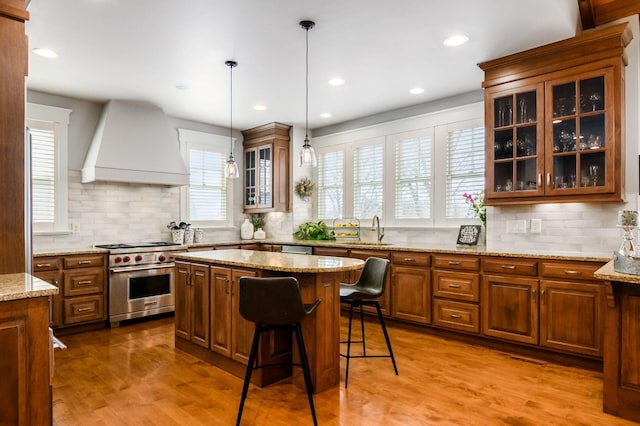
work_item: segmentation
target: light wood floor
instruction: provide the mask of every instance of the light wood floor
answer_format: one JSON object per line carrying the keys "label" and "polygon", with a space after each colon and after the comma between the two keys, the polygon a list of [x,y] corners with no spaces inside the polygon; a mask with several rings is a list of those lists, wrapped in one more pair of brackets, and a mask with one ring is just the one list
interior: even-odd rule
{"label": "light wood floor", "polygon": [[[400,375],[395,376],[389,359],[352,359],[348,390],[343,387],[345,359],[342,359],[342,386],[315,395],[315,401],[319,425],[629,425],[636,424],[602,413],[602,378],[600,373],[515,357],[508,354],[397,328],[389,327]],[[243,381],[174,348],[173,317],[168,317],[110,329],[67,336],[62,339],[68,346],[67,351],[56,351],[53,397],[54,425],[234,425]],[[287,381],[261,389],[251,385],[243,417],[243,425],[301,425],[312,424],[305,392]],[[369,353],[383,353],[383,338],[374,323],[367,324]]]}

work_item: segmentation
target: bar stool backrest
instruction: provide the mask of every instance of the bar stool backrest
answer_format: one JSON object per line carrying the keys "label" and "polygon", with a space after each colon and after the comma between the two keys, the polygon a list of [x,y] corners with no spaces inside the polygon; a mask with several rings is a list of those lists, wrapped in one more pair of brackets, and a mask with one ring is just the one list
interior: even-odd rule
{"label": "bar stool backrest", "polygon": [[239,281],[239,308],[241,316],[247,320],[260,324],[285,325],[302,321],[307,314],[301,296],[298,281],[293,277],[275,277],[263,278],[241,277]]}
{"label": "bar stool backrest", "polygon": [[361,289],[367,289],[366,293],[372,297],[370,298],[376,298],[380,296],[384,293],[387,275],[390,262],[389,260],[375,257],[368,257],[366,261],[359,279],[356,285]]}

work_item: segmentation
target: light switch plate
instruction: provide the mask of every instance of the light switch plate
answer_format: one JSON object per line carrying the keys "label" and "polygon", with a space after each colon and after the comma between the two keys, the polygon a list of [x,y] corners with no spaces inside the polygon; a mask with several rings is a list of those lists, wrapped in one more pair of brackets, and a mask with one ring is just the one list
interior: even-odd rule
{"label": "light switch plate", "polygon": [[530,227],[531,233],[541,233],[541,219],[531,219]]}

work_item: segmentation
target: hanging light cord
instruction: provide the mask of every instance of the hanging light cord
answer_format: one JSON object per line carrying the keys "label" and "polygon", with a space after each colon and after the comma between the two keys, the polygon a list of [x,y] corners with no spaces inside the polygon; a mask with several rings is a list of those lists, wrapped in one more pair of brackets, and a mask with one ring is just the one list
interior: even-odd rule
{"label": "hanging light cord", "polygon": [[309,106],[308,108],[309,86],[309,59],[308,61],[309,53],[309,48],[308,37],[309,25],[306,28],[306,75],[305,79],[306,83],[306,87],[305,114],[305,145],[308,144],[308,112]]}
{"label": "hanging light cord", "polygon": [[232,135],[233,121],[233,67],[236,65],[232,63],[229,65],[230,71],[230,127],[229,131],[230,137],[230,157],[233,158],[233,139]]}

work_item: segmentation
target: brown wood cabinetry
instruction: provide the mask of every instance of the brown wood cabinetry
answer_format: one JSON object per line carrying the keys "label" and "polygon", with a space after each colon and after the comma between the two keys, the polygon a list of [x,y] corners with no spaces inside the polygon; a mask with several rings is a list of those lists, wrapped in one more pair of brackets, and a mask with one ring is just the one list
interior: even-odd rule
{"label": "brown wood cabinetry", "polygon": [[33,275],[60,288],[60,294],[51,297],[50,327],[59,328],[96,323],[106,320],[106,295],[107,288],[106,269],[106,254],[80,254],[55,257],[36,257],[33,261]]}
{"label": "brown wood cabinetry", "polygon": [[210,274],[208,265],[176,262],[175,287],[175,302],[176,308],[175,323],[176,337],[187,340],[205,348],[209,348],[210,334],[209,324],[210,282],[209,278]]}
{"label": "brown wood cabinetry", "polygon": [[480,329],[479,307],[480,297],[479,272],[480,264],[478,256],[455,256],[438,254],[434,256],[433,285],[433,325],[449,329],[477,334]]}
{"label": "brown wood cabinetry", "polygon": [[624,153],[622,131],[624,111],[624,84],[625,48],[633,36],[626,23],[585,33],[576,37],[480,64],[485,74],[483,85],[485,89],[486,166],[485,201],[488,205],[518,204],[548,202],[620,201],[622,196]]}
{"label": "brown wood cabinetry", "polygon": [[391,277],[391,317],[398,319],[425,324],[429,324],[431,320],[431,289],[430,254],[407,252],[394,252],[391,257],[392,261],[390,273]]}
{"label": "brown wood cabinetry", "polygon": [[542,278],[540,285],[540,345],[547,347],[598,357],[603,356],[604,332],[604,310],[605,300],[604,287],[602,283],[593,281],[593,273],[603,264],[593,263],[584,263],[548,262],[541,262]]}
{"label": "brown wood cabinetry", "polygon": [[275,122],[243,131],[244,163],[244,177],[243,204],[245,213],[274,212],[287,212],[291,210],[290,177],[290,126]]}
{"label": "brown wood cabinetry", "polygon": [[0,302],[0,372],[2,376],[0,383],[0,425],[51,425],[50,362],[49,357],[50,345],[48,329],[49,321],[49,304],[46,297],[39,297],[12,301]]}

